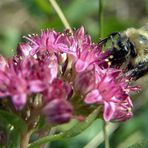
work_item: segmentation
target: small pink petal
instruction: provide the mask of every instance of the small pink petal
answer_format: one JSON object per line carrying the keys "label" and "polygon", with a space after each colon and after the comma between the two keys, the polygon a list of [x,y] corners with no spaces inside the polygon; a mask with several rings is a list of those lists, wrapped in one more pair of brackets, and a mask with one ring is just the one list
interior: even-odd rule
{"label": "small pink petal", "polygon": [[84,37],[85,31],[84,32],[84,27],[82,25],[75,33],[75,37],[81,38],[79,37]]}
{"label": "small pink petal", "polygon": [[103,115],[104,119],[106,122],[110,121],[113,117],[115,110],[115,103],[111,102],[110,103],[104,102],[104,111]]}
{"label": "small pink petal", "polygon": [[86,62],[79,59],[78,59],[76,63],[75,64],[75,68],[77,72],[81,72],[85,70],[87,66]]}
{"label": "small pink petal", "polygon": [[13,103],[15,107],[17,110],[21,110],[24,106],[26,103],[26,94],[17,94],[19,95],[14,95],[12,98]]}
{"label": "small pink petal", "polygon": [[102,102],[102,97],[97,89],[96,89],[92,91],[86,95],[85,100],[84,98],[85,103],[89,104],[99,102],[99,103]]}
{"label": "small pink petal", "polygon": [[42,81],[38,80],[33,80],[29,82],[29,89],[33,92],[40,92],[44,90],[45,88],[45,86]]}
{"label": "small pink petal", "polygon": [[129,86],[128,88],[132,91],[137,91],[141,89],[141,86],[139,85],[135,85],[137,86]]}
{"label": "small pink petal", "polygon": [[127,97],[127,101],[130,107],[133,107],[133,104],[131,99],[129,98],[131,97]]}
{"label": "small pink petal", "polygon": [[32,49],[30,45],[26,43],[20,43],[17,47],[17,54],[21,56],[29,56],[30,52]]}
{"label": "small pink petal", "polygon": [[4,71],[5,69],[8,65],[8,63],[6,59],[1,55],[0,56],[0,70]]}

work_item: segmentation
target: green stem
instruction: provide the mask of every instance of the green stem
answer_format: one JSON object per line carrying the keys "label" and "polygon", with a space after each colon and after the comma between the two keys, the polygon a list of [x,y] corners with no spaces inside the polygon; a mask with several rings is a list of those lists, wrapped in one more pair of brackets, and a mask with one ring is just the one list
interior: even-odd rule
{"label": "green stem", "polygon": [[57,4],[56,0],[49,0],[49,2],[50,2],[52,6],[55,10],[62,22],[65,28],[70,30],[71,33],[72,31],[72,30],[64,14],[58,4]]}
{"label": "green stem", "polygon": [[109,148],[109,137],[107,133],[107,124],[104,120],[103,123],[103,130],[104,136],[105,148]]}
{"label": "green stem", "polygon": [[98,17],[99,23],[99,37],[102,38],[103,38],[103,0],[99,0],[99,8],[98,15],[99,19]]}
{"label": "green stem", "polygon": [[47,143],[48,141],[52,142],[50,141],[58,140],[63,138],[63,133],[62,133],[55,135],[51,136],[51,135],[41,138],[38,140],[32,143],[27,147],[29,148],[37,148],[39,145]]}

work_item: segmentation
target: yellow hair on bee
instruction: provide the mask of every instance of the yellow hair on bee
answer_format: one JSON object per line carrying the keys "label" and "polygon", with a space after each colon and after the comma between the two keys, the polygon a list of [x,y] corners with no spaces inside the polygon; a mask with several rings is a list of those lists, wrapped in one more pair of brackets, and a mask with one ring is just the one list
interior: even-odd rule
{"label": "yellow hair on bee", "polygon": [[148,61],[148,24],[145,24],[147,25],[139,29],[131,28],[128,29],[123,33],[130,41],[134,45],[136,53],[137,53],[137,57],[134,59],[134,63],[136,64],[140,62],[143,62]]}

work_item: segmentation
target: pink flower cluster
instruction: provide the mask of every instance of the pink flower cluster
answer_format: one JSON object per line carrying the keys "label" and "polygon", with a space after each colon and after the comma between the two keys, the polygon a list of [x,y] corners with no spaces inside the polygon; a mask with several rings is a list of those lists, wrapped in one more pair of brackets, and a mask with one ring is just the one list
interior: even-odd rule
{"label": "pink flower cluster", "polygon": [[132,115],[131,109],[133,105],[129,96],[129,91],[138,89],[139,88],[129,86],[127,78],[123,77],[122,71],[108,67],[105,60],[108,54],[103,52],[96,44],[92,43],[90,36],[85,35],[84,28],[82,27],[72,34],[67,30],[63,33],[61,33],[51,30],[42,31],[40,35],[34,35],[26,37],[27,41],[26,43],[20,43],[17,48],[17,53],[11,58],[7,60],[1,56],[0,59],[0,97],[9,99],[17,110],[21,111],[27,104],[30,98],[39,94],[42,96],[42,113],[49,122],[54,123],[64,123],[69,121],[74,116],[75,106],[72,101],[75,96],[79,96],[78,103],[82,99],[81,103],[90,106],[95,103],[98,106],[102,106],[103,118],[106,121],[123,121],[129,119]]}

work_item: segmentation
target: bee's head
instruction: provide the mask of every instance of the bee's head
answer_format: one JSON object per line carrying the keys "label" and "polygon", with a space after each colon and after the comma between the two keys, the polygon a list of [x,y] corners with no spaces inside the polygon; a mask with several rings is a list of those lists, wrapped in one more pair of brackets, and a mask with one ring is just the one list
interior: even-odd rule
{"label": "bee's head", "polygon": [[125,35],[133,45],[134,47],[135,52],[137,55],[136,61],[134,62],[137,62],[135,63],[144,61],[148,60],[148,30],[144,30],[143,28],[138,29],[132,28],[127,29],[124,33]]}

